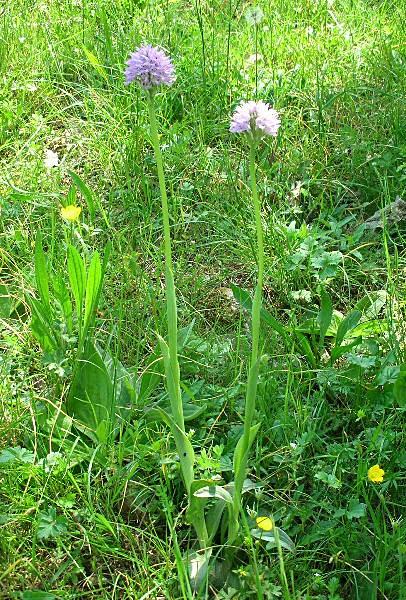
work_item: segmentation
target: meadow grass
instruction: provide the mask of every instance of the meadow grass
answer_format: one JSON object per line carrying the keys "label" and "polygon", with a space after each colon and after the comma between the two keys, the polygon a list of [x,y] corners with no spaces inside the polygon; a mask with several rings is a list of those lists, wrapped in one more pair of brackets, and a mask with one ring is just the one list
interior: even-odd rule
{"label": "meadow grass", "polygon": [[[230,115],[240,100],[256,97],[269,102],[280,112],[282,125],[276,144],[260,146],[257,174],[265,235],[264,307],[287,329],[317,315],[324,288],[328,290],[334,308],[347,316],[361,299],[383,291],[375,332],[334,364],[329,358],[331,345],[322,345],[312,358],[296,336],[282,336],[264,322],[261,331],[261,351],[268,356],[261,366],[256,419],[262,423],[250,455],[249,474],[262,487],[248,497],[249,515],[269,513],[297,544],[294,552],[281,554],[249,536],[236,565],[240,591],[207,589],[208,597],[350,600],[406,600],[405,452],[405,397],[393,391],[406,361],[404,321],[405,285],[405,210],[393,221],[385,209],[405,193],[405,16],[401,1],[354,0],[309,1],[277,0],[260,4],[265,16],[256,29],[245,17],[252,3],[231,1],[57,1],[14,0],[0,5],[0,328],[0,598],[172,599],[193,597],[182,557],[193,537],[185,521],[185,503],[175,448],[167,428],[146,418],[145,403],[136,404],[115,441],[92,445],[87,439],[54,439],[46,407],[60,407],[69,387],[69,371],[41,353],[30,327],[29,295],[35,294],[34,253],[36,234],[40,230],[52,273],[65,271],[65,243],[72,239],[85,254],[112,245],[97,321],[97,339],[135,375],[144,371],[165,321],[163,238],[158,181],[148,134],[147,111],[141,92],[123,86],[123,63],[141,42],[165,46],[176,66],[177,83],[156,98],[172,221],[173,254],[180,329],[195,323],[180,357],[184,396],[207,408],[191,424],[199,474],[227,474],[241,426],[249,352],[249,315],[230,294],[231,283],[252,292],[255,286],[255,233],[248,182],[247,151],[228,131]],[[76,173],[94,193],[94,219],[81,193],[82,221],[71,230],[58,214],[72,183],[69,171]],[[378,462],[386,472],[383,484],[368,482],[367,469]],[[47,170],[43,160],[47,149],[58,153],[60,166]],[[381,209],[382,227],[368,228],[368,219]],[[302,326],[304,338],[317,347],[317,334]],[[11,460],[6,449],[23,447],[18,459]],[[153,400],[165,398],[164,386],[157,388]]]}

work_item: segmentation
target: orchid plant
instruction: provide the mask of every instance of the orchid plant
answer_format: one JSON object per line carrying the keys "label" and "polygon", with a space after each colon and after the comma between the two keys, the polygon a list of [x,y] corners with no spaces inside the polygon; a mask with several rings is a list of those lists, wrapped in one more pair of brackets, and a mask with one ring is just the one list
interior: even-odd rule
{"label": "orchid plant", "polygon": [[[256,154],[259,143],[266,136],[276,137],[280,124],[279,114],[262,101],[242,103],[236,110],[232,118],[230,131],[244,135],[249,147],[249,169],[256,230],[258,271],[256,288],[252,308],[252,345],[245,403],[243,434],[237,444],[234,455],[234,481],[221,486],[212,480],[195,480],[195,452],[186,429],[182,403],[178,354],[178,334],[176,292],[172,259],[169,204],[167,196],[163,160],[159,140],[155,101],[157,89],[163,85],[171,85],[175,80],[174,66],[164,50],[146,44],[134,52],[128,61],[125,75],[127,84],[137,82],[144,91],[149,114],[150,140],[154,151],[161,197],[164,241],[167,329],[167,340],[158,335],[164,366],[166,385],[171,411],[165,411],[161,408],[154,409],[161,419],[170,427],[177,449],[181,471],[188,498],[188,520],[195,530],[200,550],[189,557],[190,576],[194,588],[199,587],[207,575],[211,549],[220,526],[222,530],[227,531],[227,547],[233,551],[240,546],[240,527],[243,493],[256,486],[246,478],[249,452],[260,425],[254,422],[259,365],[259,338],[265,258],[261,217],[261,209],[256,180]],[[257,528],[252,530],[252,535],[276,542],[279,548],[283,545],[288,548],[294,545],[285,533],[275,527],[269,517],[258,517]]]}

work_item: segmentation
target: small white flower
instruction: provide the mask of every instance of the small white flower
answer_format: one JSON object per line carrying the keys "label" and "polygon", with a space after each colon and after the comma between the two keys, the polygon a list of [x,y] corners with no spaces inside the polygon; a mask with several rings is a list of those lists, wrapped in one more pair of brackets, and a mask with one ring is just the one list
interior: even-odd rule
{"label": "small white flower", "polygon": [[256,62],[258,62],[262,61],[263,57],[262,54],[258,53],[259,54],[253,54],[248,57],[246,61],[246,65],[248,66],[255,65]]}
{"label": "small white flower", "polygon": [[45,152],[45,156],[44,163],[46,168],[50,169],[59,165],[59,158],[57,153],[49,149],[48,148]]}

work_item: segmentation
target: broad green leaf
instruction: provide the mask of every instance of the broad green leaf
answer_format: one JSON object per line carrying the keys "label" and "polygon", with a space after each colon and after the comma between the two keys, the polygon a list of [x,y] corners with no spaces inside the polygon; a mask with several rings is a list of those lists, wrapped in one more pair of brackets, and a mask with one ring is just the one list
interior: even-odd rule
{"label": "broad green leaf", "polygon": [[105,352],[103,358],[114,389],[115,407],[115,415],[117,420],[126,421],[129,416],[131,407],[135,404],[136,395],[133,383],[133,378],[118,359],[112,356],[109,352]]}
{"label": "broad green leaf", "polygon": [[16,463],[23,463],[34,464],[34,454],[30,451],[25,448],[19,446],[15,447],[6,448],[0,452],[0,465]]}
{"label": "broad green leaf", "polygon": [[347,333],[355,328],[361,318],[362,314],[359,310],[354,310],[346,316],[340,324],[338,328],[336,337],[335,346],[338,347],[341,345]]}
{"label": "broad green leaf", "polygon": [[361,322],[348,333],[345,337],[345,339],[355,338],[361,336],[364,338],[371,337],[380,336],[388,331],[388,321],[381,319],[376,319],[367,321],[363,321],[361,318]]}
{"label": "broad green leaf", "polygon": [[204,550],[198,551],[191,553],[187,556],[189,578],[193,590],[197,591],[204,585],[207,579],[210,559],[213,550],[209,548]]}
{"label": "broad green leaf", "polygon": [[[162,354],[158,345],[148,358],[147,364],[140,378],[138,391],[137,402],[141,404],[145,403],[146,401],[159,384],[164,373],[164,367],[162,358]],[[178,335],[178,347],[179,353],[187,345],[194,325],[194,319],[189,325],[179,330]],[[184,416],[186,421],[197,417],[197,414],[192,417],[191,416],[188,408],[186,408]]]}
{"label": "broad green leaf", "polygon": [[195,319],[191,319],[193,320],[186,326],[179,329],[178,334],[178,350],[181,351],[186,347],[192,334],[194,325],[195,323]]}
{"label": "broad green leaf", "polygon": [[98,428],[103,421],[109,422],[114,416],[114,395],[113,384],[105,364],[96,347],[89,341],[84,350],[82,357],[79,361],[70,389],[66,406],[68,414],[94,432],[96,432]]}
{"label": "broad green leaf", "polygon": [[149,357],[146,367],[139,380],[139,386],[137,399],[137,403],[144,404],[159,384],[162,378],[163,372],[163,365],[162,356],[158,346]]}
{"label": "broad green leaf", "polygon": [[51,312],[50,304],[49,281],[46,259],[42,244],[42,236],[40,232],[38,232],[36,237],[34,257],[35,261],[35,273],[37,289],[46,313],[49,319]]}
{"label": "broad green leaf", "polygon": [[76,307],[76,313],[80,324],[82,320],[83,303],[86,287],[86,270],[84,262],[76,248],[69,244],[67,255],[68,255],[67,264],[70,284]]}
{"label": "broad green leaf", "polygon": [[206,515],[206,522],[207,530],[209,538],[209,544],[212,542],[217,532],[220,525],[223,514],[226,507],[226,503],[227,502],[220,500],[215,503],[207,510]]}
{"label": "broad green leaf", "polygon": [[377,319],[377,318],[385,305],[387,301],[388,293],[384,290],[378,290],[370,293],[359,301],[358,301],[354,307],[354,310],[359,310],[362,314],[361,322],[369,320]]}
{"label": "broad green leaf", "polygon": [[[275,537],[275,533],[273,530],[268,532],[261,529],[256,528],[251,530],[251,535],[256,538],[264,541],[268,542],[267,548],[273,547],[277,547],[277,543]],[[276,528],[279,537],[280,545],[287,550],[292,551],[295,549],[295,545],[291,538],[280,528]]]}
{"label": "broad green leaf", "polygon": [[191,403],[183,402],[183,407],[184,421],[189,422],[197,418],[206,412],[207,408],[207,404],[202,404],[204,405],[197,406]]}
{"label": "broad green leaf", "polygon": [[39,514],[37,534],[38,539],[44,540],[42,539],[54,538],[59,537],[67,531],[67,519],[64,517],[56,514],[55,508],[51,508],[46,512],[42,512]]}
{"label": "broad green leaf", "polygon": [[228,503],[232,504],[233,500],[230,494],[224,487],[217,485],[208,485],[210,486],[205,486],[201,488],[194,492],[194,496],[198,498],[205,498],[209,499],[214,498],[222,500]]}
{"label": "broad green leaf", "polygon": [[[257,484],[252,481],[252,480],[248,478],[244,480],[242,490],[242,494],[246,493],[253,490],[253,489],[257,489],[261,487],[261,484]],[[223,486],[230,494],[233,498],[234,494],[234,481],[230,482]]]}
{"label": "broad green leaf", "polygon": [[62,309],[63,314],[67,328],[68,333],[72,333],[73,322],[72,319],[72,303],[69,290],[64,277],[60,274],[53,279],[55,298],[59,303]]}
{"label": "broad green leaf", "polygon": [[346,512],[347,516],[349,520],[361,518],[361,517],[365,516],[366,512],[366,505],[365,503],[361,503],[357,500],[359,499],[352,498],[349,502],[348,508]]}

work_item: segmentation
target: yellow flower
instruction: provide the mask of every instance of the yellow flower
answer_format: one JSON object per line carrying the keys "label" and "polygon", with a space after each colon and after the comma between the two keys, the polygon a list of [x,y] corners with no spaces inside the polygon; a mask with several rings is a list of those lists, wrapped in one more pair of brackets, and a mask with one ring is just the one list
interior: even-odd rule
{"label": "yellow flower", "polygon": [[263,517],[257,517],[256,519],[256,523],[258,527],[264,531],[268,532],[272,530],[273,526],[273,523],[271,518],[262,516]]}
{"label": "yellow flower", "polygon": [[76,221],[79,217],[82,209],[78,206],[72,205],[70,205],[65,207],[61,207],[60,211],[61,217],[71,222]]}
{"label": "yellow flower", "polygon": [[382,483],[385,474],[384,470],[380,468],[379,464],[377,464],[368,469],[368,479],[374,483]]}

